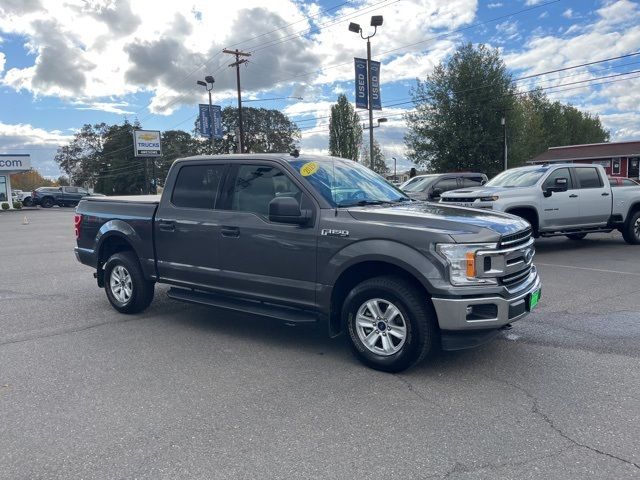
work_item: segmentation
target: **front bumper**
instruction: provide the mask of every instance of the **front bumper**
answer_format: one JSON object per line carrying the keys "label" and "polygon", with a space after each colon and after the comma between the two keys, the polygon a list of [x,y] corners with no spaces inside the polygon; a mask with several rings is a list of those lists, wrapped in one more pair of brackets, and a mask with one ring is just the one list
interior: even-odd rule
{"label": "front bumper", "polygon": [[451,298],[436,297],[432,298],[441,330],[463,331],[487,329],[496,329],[524,317],[529,313],[528,306],[529,295],[542,287],[536,268],[533,268],[525,287],[512,297],[506,298],[499,296]]}

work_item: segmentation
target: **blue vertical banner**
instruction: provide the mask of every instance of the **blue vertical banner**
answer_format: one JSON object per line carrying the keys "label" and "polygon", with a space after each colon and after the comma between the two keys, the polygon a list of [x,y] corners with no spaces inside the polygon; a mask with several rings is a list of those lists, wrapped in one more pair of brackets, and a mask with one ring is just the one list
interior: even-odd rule
{"label": "blue vertical banner", "polygon": [[374,110],[381,110],[380,80],[380,62],[375,61],[371,61],[371,86],[370,84],[371,92],[371,108]]}
{"label": "blue vertical banner", "polygon": [[209,104],[199,104],[199,123],[200,137],[211,138],[211,133],[212,133],[210,117],[209,110]]}
{"label": "blue vertical banner", "polygon": [[367,63],[366,59],[358,58],[354,58],[355,66],[355,90],[356,108],[368,108],[368,92],[367,69]]}
{"label": "blue vertical banner", "polygon": [[200,133],[201,137],[209,138],[213,135],[214,139],[222,139],[223,135],[221,112],[221,107],[218,105],[211,105],[211,116],[208,104],[199,104],[199,116],[198,120]]}
{"label": "blue vertical banner", "polygon": [[212,119],[213,131],[213,135],[215,139],[222,139],[223,135],[222,121],[221,112],[221,107],[218,105],[212,105],[211,110],[213,118]]}

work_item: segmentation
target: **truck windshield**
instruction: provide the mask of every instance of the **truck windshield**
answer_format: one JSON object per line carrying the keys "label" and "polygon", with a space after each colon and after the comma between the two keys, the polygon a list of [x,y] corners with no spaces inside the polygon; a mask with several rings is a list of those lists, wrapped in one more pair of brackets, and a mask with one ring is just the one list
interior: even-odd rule
{"label": "truck windshield", "polygon": [[381,204],[411,201],[405,194],[376,173],[354,161],[331,157],[293,160],[290,163],[312,187],[318,192],[334,207],[341,207],[372,204]]}
{"label": "truck windshield", "polygon": [[417,181],[411,183],[403,187],[402,190],[406,192],[419,192],[424,190],[425,186],[429,183],[434,180],[435,175],[427,175],[429,176],[422,177]]}
{"label": "truck windshield", "polygon": [[486,187],[529,187],[535,185],[548,169],[527,169],[516,169],[504,171],[485,184]]}

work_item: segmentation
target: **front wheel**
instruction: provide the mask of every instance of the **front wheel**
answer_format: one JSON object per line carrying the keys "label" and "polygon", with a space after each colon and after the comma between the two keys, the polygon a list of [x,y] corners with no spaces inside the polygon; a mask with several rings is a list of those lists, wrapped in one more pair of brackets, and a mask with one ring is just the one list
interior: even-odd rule
{"label": "front wheel", "polygon": [[147,308],[153,299],[154,293],[154,283],[145,279],[137,258],[132,252],[121,252],[113,255],[109,258],[104,267],[104,286],[108,300],[114,308],[120,312],[129,314],[141,312]]}
{"label": "front wheel", "polygon": [[374,369],[390,372],[400,372],[419,362],[436,349],[438,344],[438,332],[435,313],[425,293],[404,278],[393,276],[381,276],[364,281],[355,287],[346,298],[343,308],[343,315],[353,351],[360,361]]}
{"label": "front wheel", "polygon": [[635,245],[640,244],[640,210],[631,215],[624,227],[623,226],[622,232],[624,240],[629,244]]}
{"label": "front wheel", "polygon": [[46,197],[41,200],[41,207],[44,208],[51,208],[54,204],[53,199],[49,197]]}

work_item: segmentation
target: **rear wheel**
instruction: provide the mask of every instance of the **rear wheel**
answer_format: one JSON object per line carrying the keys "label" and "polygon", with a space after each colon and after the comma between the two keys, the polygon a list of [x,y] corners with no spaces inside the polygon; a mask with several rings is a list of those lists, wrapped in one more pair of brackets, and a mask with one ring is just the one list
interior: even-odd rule
{"label": "rear wheel", "polygon": [[425,293],[403,278],[394,276],[381,276],[364,281],[353,289],[346,299],[343,308],[343,315],[353,351],[360,361],[372,368],[389,372],[399,372],[419,362],[436,349],[438,344],[438,332],[435,313],[427,298]]}
{"label": "rear wheel", "polygon": [[630,216],[630,217],[622,230],[623,237],[625,241],[629,244],[633,244],[635,245],[640,244],[640,211],[637,211]]}
{"label": "rear wheel", "polygon": [[132,252],[121,252],[113,255],[109,258],[104,267],[104,286],[108,300],[115,309],[122,313],[137,313],[142,311],[148,307],[152,300],[154,295],[154,283],[145,279],[137,258]]}
{"label": "rear wheel", "polygon": [[46,208],[51,208],[54,204],[53,199],[50,197],[46,197],[41,200],[41,207]]}
{"label": "rear wheel", "polygon": [[576,241],[578,241],[583,239],[586,237],[587,233],[577,233],[573,234],[569,234],[565,236],[571,240]]}

